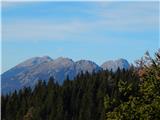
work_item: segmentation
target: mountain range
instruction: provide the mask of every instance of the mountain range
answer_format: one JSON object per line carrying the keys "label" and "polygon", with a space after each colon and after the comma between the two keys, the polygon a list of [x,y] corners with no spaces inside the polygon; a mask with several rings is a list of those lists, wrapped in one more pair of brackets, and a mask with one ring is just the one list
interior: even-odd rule
{"label": "mountain range", "polygon": [[63,82],[67,77],[67,76],[72,80],[76,76],[82,72],[85,73],[87,70],[90,74],[94,71],[95,72],[97,72],[101,70],[112,70],[113,72],[117,70],[118,68],[123,69],[127,69],[131,66],[130,65],[127,60],[121,58],[114,61],[112,60],[104,62],[101,66],[97,65],[96,63],[89,60],[80,60],[75,62],[71,59],[70,58],[66,58],[60,57],[56,59],[53,59],[48,56],[43,56],[45,57],[37,57],[31,58],[17,65],[9,70],[5,72],[1,75],[1,83],[2,93],[7,93],[11,92],[15,90],[19,90],[20,88],[29,86],[32,87],[39,81],[37,80],[43,80],[47,81],[51,76],[54,77],[55,81],[56,81],[60,84],[64,83]]}

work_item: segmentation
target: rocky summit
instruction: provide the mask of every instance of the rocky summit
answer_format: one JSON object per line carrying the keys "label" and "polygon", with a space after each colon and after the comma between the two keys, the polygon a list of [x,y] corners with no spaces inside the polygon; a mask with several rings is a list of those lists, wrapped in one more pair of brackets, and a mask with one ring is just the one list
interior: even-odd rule
{"label": "rocky summit", "polygon": [[45,57],[37,57],[31,58],[17,65],[9,70],[5,72],[1,75],[1,79],[2,93],[6,93],[11,92],[15,90],[18,90],[23,87],[29,86],[34,87],[38,80],[43,80],[47,81],[49,78],[50,77],[54,77],[55,81],[56,81],[60,84],[64,83],[63,82],[67,77],[68,76],[71,81],[75,77],[82,72],[84,73],[88,71],[91,75],[92,71],[97,72],[101,70],[109,70],[116,71],[118,68],[123,69],[128,69],[130,65],[129,64],[127,60],[123,59],[119,59],[114,61],[112,60],[104,62],[101,66],[98,66],[96,63],[89,60],[80,60],[75,62],[71,59],[70,58],[66,58],[60,57],[56,59],[53,59],[47,56],[43,56]]}

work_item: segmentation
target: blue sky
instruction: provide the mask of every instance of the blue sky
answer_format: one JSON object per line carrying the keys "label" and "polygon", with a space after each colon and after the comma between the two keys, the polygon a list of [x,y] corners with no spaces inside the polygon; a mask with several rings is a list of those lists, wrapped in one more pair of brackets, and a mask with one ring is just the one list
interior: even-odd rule
{"label": "blue sky", "polygon": [[75,61],[81,59],[86,59],[95,61],[96,63],[100,65],[107,60],[120,58],[124,58],[133,63],[137,59],[141,57],[147,49],[152,55],[158,49],[160,44],[159,39],[159,5],[158,1],[156,2],[2,2],[2,10],[1,14],[2,20],[2,72],[7,70],[19,63],[31,57],[40,56],[49,56],[54,59],[61,56],[71,58]]}

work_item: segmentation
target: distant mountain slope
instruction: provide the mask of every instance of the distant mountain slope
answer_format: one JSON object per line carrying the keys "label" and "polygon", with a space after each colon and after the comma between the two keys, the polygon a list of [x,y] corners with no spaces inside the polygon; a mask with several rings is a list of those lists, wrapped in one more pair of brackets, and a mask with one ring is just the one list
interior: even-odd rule
{"label": "distant mountain slope", "polygon": [[22,76],[29,72],[29,71],[33,69],[39,65],[46,63],[50,61],[52,61],[52,59],[50,57],[46,56],[42,57],[34,57],[27,60],[17,65],[9,70],[5,72],[1,75],[1,83],[2,93],[3,91],[5,92],[9,92],[9,91],[17,89],[22,87],[22,85],[23,79],[17,79],[19,78],[17,77],[22,78],[18,76]]}
{"label": "distant mountain slope", "polygon": [[94,69],[95,73],[96,72],[100,70],[102,70],[102,68],[100,67],[95,63],[91,61],[87,60],[80,60],[75,63],[76,65],[75,67],[76,71],[76,75],[80,73],[82,71],[84,74],[87,70],[89,73],[92,73]]}
{"label": "distant mountain slope", "polygon": [[42,80],[48,80],[50,76],[53,76],[57,82],[61,84],[63,81],[67,76],[67,75],[71,78],[69,79],[73,79],[75,72],[74,66],[75,66],[73,61],[72,60],[67,58],[64,58],[60,57],[62,58],[58,58],[52,61],[46,62],[48,63],[42,64],[40,65],[35,67],[29,71],[23,76],[19,76],[22,77],[18,80],[24,79],[26,83],[24,84],[28,84],[32,86],[33,85],[37,82],[37,80],[41,79]]}
{"label": "distant mountain slope", "polygon": [[73,78],[81,72],[81,71],[84,72],[89,71],[87,72],[91,73],[94,71],[96,72],[103,69],[105,70],[106,69],[116,71],[116,70],[119,66],[120,69],[124,68],[127,69],[129,68],[129,64],[126,59],[121,59],[114,61],[108,61],[106,62],[100,67],[95,63],[91,61],[87,60],[80,60],[76,62],[75,63],[72,59],[60,57],[54,60],[51,58],[47,56],[43,56],[45,57],[35,57],[27,60],[19,64],[7,71],[1,75],[2,83],[2,91],[3,93],[7,93],[13,91],[13,90],[17,90],[25,86],[29,86],[33,87],[37,82],[39,80],[48,80],[51,76],[55,78],[56,81],[60,84],[62,84],[65,78],[66,80],[67,76],[71,79],[75,79]]}
{"label": "distant mountain slope", "polygon": [[104,69],[103,70],[109,69],[107,70],[112,70],[114,73],[118,68],[127,70],[130,66],[130,65],[127,60],[120,58],[122,59],[120,59],[114,60],[116,61],[110,60],[105,62],[100,66]]}

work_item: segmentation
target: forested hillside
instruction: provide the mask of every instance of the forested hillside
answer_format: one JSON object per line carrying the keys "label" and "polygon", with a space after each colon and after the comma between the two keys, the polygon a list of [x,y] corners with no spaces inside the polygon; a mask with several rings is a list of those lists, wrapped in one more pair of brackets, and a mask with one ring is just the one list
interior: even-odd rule
{"label": "forested hillside", "polygon": [[150,65],[144,60],[138,61],[139,67],[132,67],[128,70],[122,70],[118,69],[116,72],[108,71],[102,71],[95,73],[90,74],[87,72],[84,74],[82,73],[73,80],[66,79],[62,85],[57,84],[51,76],[48,83],[43,82],[45,81],[40,80],[33,90],[30,88],[25,88],[8,95],[1,96],[1,110],[2,120],[105,120],[109,119],[118,120],[133,120],[138,119],[147,120],[156,120],[160,119],[160,56],[158,52],[155,59],[149,58],[147,61],[151,61]]}
{"label": "forested hillside", "polygon": [[[121,81],[123,82],[119,82],[118,88],[118,92],[120,96],[117,96],[113,98],[111,98],[107,96],[105,98],[106,118],[106,119],[113,120],[160,120],[160,50],[156,55],[155,59],[152,59],[148,52],[144,58],[138,61],[138,68],[137,73],[138,71],[139,81],[136,85],[137,88],[135,92],[133,89],[132,90],[133,83],[127,85],[127,82]],[[130,94],[131,91],[134,91],[134,92]],[[115,106],[117,107],[112,107]]]}

